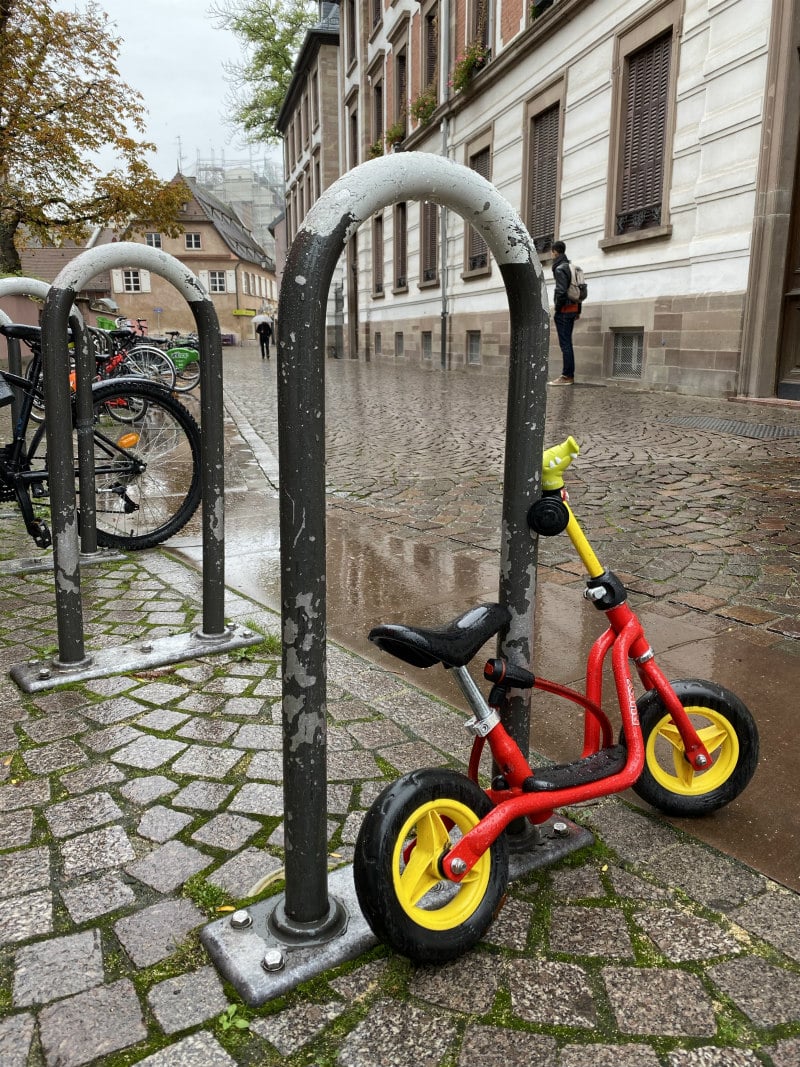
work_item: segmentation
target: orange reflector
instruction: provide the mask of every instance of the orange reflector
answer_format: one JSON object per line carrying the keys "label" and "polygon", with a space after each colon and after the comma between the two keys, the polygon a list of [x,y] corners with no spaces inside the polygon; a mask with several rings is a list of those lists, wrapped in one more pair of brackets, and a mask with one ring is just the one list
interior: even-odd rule
{"label": "orange reflector", "polygon": [[132,432],[119,437],[117,444],[122,448],[132,448],[136,446],[140,439],[140,435],[136,433]]}

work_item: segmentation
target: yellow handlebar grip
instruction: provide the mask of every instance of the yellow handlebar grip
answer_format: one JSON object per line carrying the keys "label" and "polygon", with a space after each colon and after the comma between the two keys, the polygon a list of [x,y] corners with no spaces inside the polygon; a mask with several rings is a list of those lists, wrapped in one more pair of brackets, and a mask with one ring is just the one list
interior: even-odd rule
{"label": "yellow handlebar grip", "polygon": [[563,473],[580,452],[580,446],[573,437],[569,436],[564,442],[549,448],[543,453],[542,478],[542,490],[558,490],[564,487]]}

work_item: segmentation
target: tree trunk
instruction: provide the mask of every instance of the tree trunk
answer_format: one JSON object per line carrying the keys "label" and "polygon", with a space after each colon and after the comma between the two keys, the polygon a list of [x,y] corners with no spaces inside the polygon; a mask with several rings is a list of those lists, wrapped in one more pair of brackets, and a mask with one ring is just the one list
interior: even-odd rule
{"label": "tree trunk", "polygon": [[21,261],[13,239],[19,225],[19,219],[0,219],[0,273],[21,274]]}

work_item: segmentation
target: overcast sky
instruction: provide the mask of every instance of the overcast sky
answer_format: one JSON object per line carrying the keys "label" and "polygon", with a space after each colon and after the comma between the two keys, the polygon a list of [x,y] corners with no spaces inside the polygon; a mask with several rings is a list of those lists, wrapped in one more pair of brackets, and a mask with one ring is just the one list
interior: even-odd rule
{"label": "overcast sky", "polygon": [[[224,122],[222,117],[229,88],[221,65],[227,60],[241,60],[242,54],[238,41],[230,32],[220,29],[210,20],[206,0],[99,0],[99,5],[116,25],[123,41],[118,62],[120,74],[127,83],[141,93],[148,111],[146,139],[155,143],[159,151],[148,160],[161,179],[171,178],[178,168],[179,140],[184,171],[193,175],[198,153],[204,158],[247,159],[250,151]],[[68,0],[61,0],[60,6],[72,6]]]}

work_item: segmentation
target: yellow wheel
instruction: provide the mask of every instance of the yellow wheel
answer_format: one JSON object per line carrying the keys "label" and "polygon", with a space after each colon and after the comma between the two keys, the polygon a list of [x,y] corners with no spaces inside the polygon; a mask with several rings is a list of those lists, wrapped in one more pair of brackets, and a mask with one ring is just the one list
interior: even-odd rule
{"label": "yellow wheel", "polygon": [[465,776],[443,769],[415,771],[392,784],[377,798],[361,826],[354,858],[354,879],[361,908],[374,933],[400,953],[422,962],[441,962],[464,953],[482,937],[502,901],[508,878],[508,849],[504,836],[497,840],[459,884],[442,877],[440,859],[492,808],[483,791]]}
{"label": "yellow wheel", "polygon": [[711,757],[710,766],[702,771],[694,769],[687,759],[680,733],[655,691],[646,693],[637,703],[645,748],[645,768],[634,788],[641,797],[665,813],[678,816],[702,815],[718,809],[737,797],[753,777],[758,758],[758,732],[750,712],[734,694],[713,683],[701,681],[682,681],[671,684]]}

